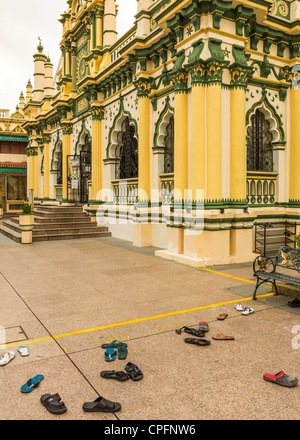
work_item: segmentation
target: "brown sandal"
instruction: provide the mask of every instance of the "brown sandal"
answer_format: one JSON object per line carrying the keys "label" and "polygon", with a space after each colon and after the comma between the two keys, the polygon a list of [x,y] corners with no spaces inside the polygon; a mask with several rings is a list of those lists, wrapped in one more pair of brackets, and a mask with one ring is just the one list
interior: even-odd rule
{"label": "brown sandal", "polygon": [[215,340],[233,340],[236,339],[232,336],[227,336],[223,334],[218,334],[212,337]]}
{"label": "brown sandal", "polygon": [[224,314],[220,314],[217,318],[219,320],[223,320],[229,315],[226,313],[222,313]]}

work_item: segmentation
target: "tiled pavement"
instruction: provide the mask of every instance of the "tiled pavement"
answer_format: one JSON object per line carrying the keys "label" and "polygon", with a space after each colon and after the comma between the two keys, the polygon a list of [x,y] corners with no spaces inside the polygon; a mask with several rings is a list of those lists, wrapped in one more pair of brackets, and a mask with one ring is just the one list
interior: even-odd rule
{"label": "tiled pavement", "polygon": [[[300,385],[290,389],[265,382],[262,377],[265,372],[276,373],[283,369],[288,375],[300,376],[299,363],[300,346],[297,342],[300,322],[299,310],[287,306],[288,298],[269,296],[270,290],[266,285],[259,290],[260,299],[252,301],[253,277],[251,264],[209,268],[218,273],[188,267],[154,257],[154,248],[135,248],[128,242],[110,238],[35,243],[31,245],[19,245],[0,235],[0,325],[6,329],[6,346],[0,346],[0,355],[9,349],[15,352],[15,357],[9,364],[0,367],[1,396],[0,401],[0,420],[102,420],[106,421],[159,420],[216,420],[299,419]],[[123,370],[128,361],[136,363],[145,376],[140,382],[127,381],[123,383],[101,378],[99,373],[104,370]],[[212,344],[202,347],[186,344],[183,339],[191,336],[185,333],[177,335],[174,330],[184,325],[197,328],[200,320],[208,322],[210,330],[206,335]],[[99,395],[122,404],[122,410],[116,414],[84,413],[81,404],[95,400]],[[128,356],[126,360],[105,361],[101,343],[119,339],[128,343]],[[69,410],[63,415],[54,417],[40,404],[40,395],[59,393]],[[20,388],[27,380],[37,374],[44,374],[44,379],[38,388],[27,394],[20,393]],[[242,316],[233,306],[239,302],[256,309],[252,315]],[[219,333],[235,336],[235,341],[213,341],[212,336]],[[30,349],[30,355],[22,358],[16,347],[26,344]],[[229,316],[223,321],[218,321],[217,316],[225,311]]]}

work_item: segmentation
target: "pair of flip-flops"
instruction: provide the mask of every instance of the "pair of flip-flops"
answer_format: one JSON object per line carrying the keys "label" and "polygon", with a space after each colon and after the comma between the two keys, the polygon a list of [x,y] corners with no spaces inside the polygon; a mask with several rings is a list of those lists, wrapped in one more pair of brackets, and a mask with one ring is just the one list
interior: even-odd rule
{"label": "pair of flip-flops", "polygon": [[142,379],[143,378],[143,374],[141,370],[140,370],[138,366],[130,362],[128,362],[125,368],[125,371],[120,371],[118,372],[114,370],[110,371],[103,371],[100,373],[101,377],[105,378],[106,379],[114,379],[121,382],[128,381],[126,380],[131,379],[134,381],[138,381]]}
{"label": "pair of flip-flops", "polygon": [[127,357],[128,352],[127,345],[128,344],[115,340],[110,343],[104,344],[101,345],[101,348],[106,349],[105,354],[105,360],[109,362],[115,360],[118,355],[118,360],[125,360]]}
{"label": "pair of flip-flops", "polygon": [[[94,412],[113,413],[121,410],[121,406],[120,403],[110,401],[101,396],[100,396],[93,402],[88,402],[84,403],[82,407],[85,412]],[[42,395],[40,400],[44,407],[51,413],[57,415],[64,414],[67,410],[65,403],[61,399],[60,395],[57,393],[53,395],[49,394]]]}
{"label": "pair of flip-flops", "polygon": [[[0,356],[0,366],[2,366],[6,365],[12,360],[15,358],[15,354],[13,351],[9,351],[4,353]],[[20,354],[20,355],[24,357],[29,355],[29,348],[26,346],[19,346],[17,350]]]}
{"label": "pair of flip-flops", "polygon": [[242,313],[240,314],[244,315],[248,315],[254,313],[254,309],[250,307],[245,307],[241,304],[237,304],[236,303],[235,308],[237,311],[241,311]]}

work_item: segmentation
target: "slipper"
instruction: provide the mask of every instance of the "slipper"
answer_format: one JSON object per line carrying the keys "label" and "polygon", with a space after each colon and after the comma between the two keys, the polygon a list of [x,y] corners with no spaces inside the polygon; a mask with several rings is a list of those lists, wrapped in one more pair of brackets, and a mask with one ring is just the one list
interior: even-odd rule
{"label": "slipper", "polygon": [[100,373],[101,377],[108,379],[115,379],[115,380],[123,382],[129,379],[130,378],[129,374],[123,371],[118,372],[113,370],[111,371],[103,371]]}
{"label": "slipper", "polygon": [[28,356],[30,351],[29,352],[29,348],[26,346],[19,346],[17,350],[21,355],[22,356]]}
{"label": "slipper", "polygon": [[128,352],[127,345],[126,344],[118,346],[117,351],[118,355],[118,359],[121,360],[125,360],[127,357]]}
{"label": "slipper", "polygon": [[40,384],[40,383],[44,378],[44,376],[42,375],[38,375],[33,378],[28,380],[26,384],[24,384],[21,388],[21,392],[25,393],[29,393],[30,392]]}
{"label": "slipper", "polygon": [[233,340],[236,339],[232,336],[227,336],[223,334],[218,334],[212,337],[215,340]]}
{"label": "slipper", "polygon": [[143,378],[143,374],[139,368],[138,367],[138,366],[130,362],[128,362],[125,368],[125,370],[130,376],[132,380],[137,381],[141,380]]}
{"label": "slipper", "polygon": [[98,397],[94,402],[90,402],[84,403],[82,407],[85,412],[96,412],[113,413],[121,410],[121,406],[120,403],[109,401],[102,397]]}
{"label": "slipper", "polygon": [[298,299],[294,299],[293,301],[289,301],[288,304],[290,307],[300,307],[300,300]]}
{"label": "slipper", "polygon": [[229,315],[226,313],[222,313],[224,314],[220,314],[217,318],[219,320],[223,320]]}
{"label": "slipper", "polygon": [[176,330],[177,335],[178,334],[182,334],[181,333],[183,329],[186,333],[191,334],[195,336],[201,337],[204,336],[204,332],[202,330],[190,328],[184,326],[180,329]]}
{"label": "slipper", "polygon": [[203,332],[207,332],[209,331],[209,327],[207,323],[203,321],[200,321],[199,324],[199,330]]}
{"label": "slipper", "polygon": [[49,394],[46,394],[41,396],[40,400],[43,405],[50,413],[55,414],[62,414],[66,412],[67,410],[66,406],[65,406],[64,402],[62,402],[60,397],[58,393],[53,395]]}
{"label": "slipper", "polygon": [[247,307],[243,310],[242,315],[248,315],[254,313],[254,309],[249,307]]}
{"label": "slipper", "polygon": [[106,349],[105,356],[105,360],[109,362],[115,360],[117,355],[117,351],[113,350],[115,349],[111,347],[109,347]]}
{"label": "slipper", "polygon": [[239,311],[243,311],[244,309],[243,305],[241,304],[236,304],[235,307],[236,310]]}
{"label": "slipper", "polygon": [[264,380],[271,382],[287,387],[292,387],[298,384],[298,380],[297,378],[286,375],[283,371],[281,371],[275,375],[268,374],[264,374],[263,379],[264,377]]}
{"label": "slipper", "polygon": [[127,347],[127,344],[116,340],[113,341],[109,343],[106,343],[101,345],[101,348],[105,348],[105,349],[110,347],[115,348],[123,347]]}
{"label": "slipper", "polygon": [[3,366],[9,363],[15,356],[14,352],[10,351],[9,352],[3,353],[0,357],[0,366]]}
{"label": "slipper", "polygon": [[201,339],[191,338],[188,338],[184,339],[184,342],[191,344],[200,345],[210,345],[210,341],[209,340]]}

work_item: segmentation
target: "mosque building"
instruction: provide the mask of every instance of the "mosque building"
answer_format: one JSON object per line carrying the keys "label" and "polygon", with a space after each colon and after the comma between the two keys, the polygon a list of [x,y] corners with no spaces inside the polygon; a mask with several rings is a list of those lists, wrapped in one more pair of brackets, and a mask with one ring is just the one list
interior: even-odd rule
{"label": "mosque building", "polygon": [[28,186],[36,204],[68,206],[78,205],[100,224],[107,223],[113,236],[130,241],[136,246],[155,246],[157,256],[194,266],[247,262],[254,259],[257,225],[266,222],[300,225],[300,138],[299,133],[300,97],[300,0],[138,0],[134,25],[120,38],[116,31],[118,6],[114,0],[68,0],[60,19],[62,25],[61,62],[54,75],[52,63],[40,42],[35,55],[33,86],[28,82],[26,101],[23,110],[26,119],[21,128],[28,132],[29,143],[27,148]]}

